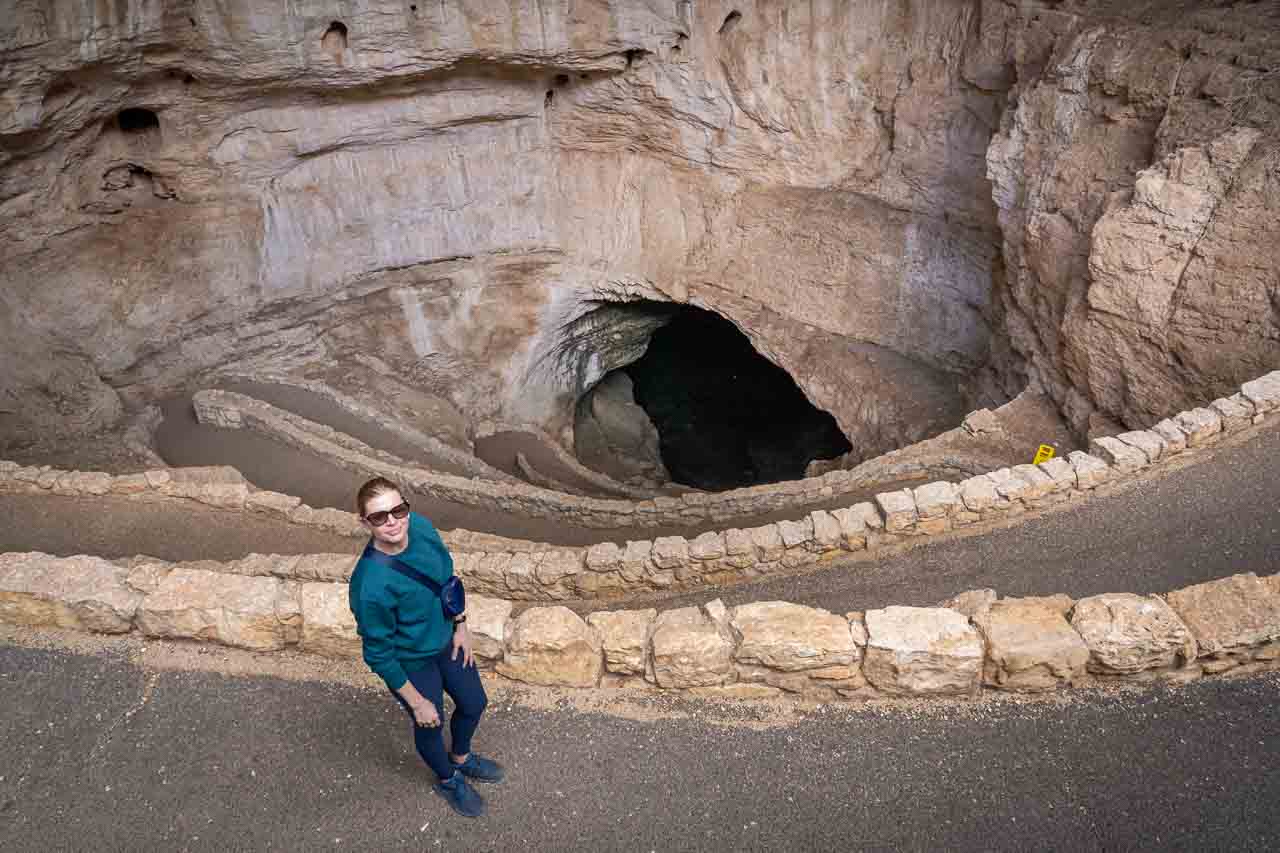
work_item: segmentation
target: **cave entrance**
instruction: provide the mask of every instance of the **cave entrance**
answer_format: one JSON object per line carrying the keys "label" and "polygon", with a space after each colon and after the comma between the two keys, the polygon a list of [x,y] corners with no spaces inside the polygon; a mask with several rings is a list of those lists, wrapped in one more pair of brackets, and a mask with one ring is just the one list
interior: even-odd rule
{"label": "cave entrance", "polygon": [[[837,457],[852,448],[832,416],[812,405],[788,373],[756,352],[748,338],[733,324],[713,312],[689,306],[655,305],[651,309],[667,314],[669,319],[652,333],[643,356],[605,376],[583,403],[601,409],[599,396],[612,395],[622,407],[629,403],[644,411],[656,432],[657,450],[672,482],[715,491],[801,478],[811,460]],[[623,400],[629,385],[633,401]]]}

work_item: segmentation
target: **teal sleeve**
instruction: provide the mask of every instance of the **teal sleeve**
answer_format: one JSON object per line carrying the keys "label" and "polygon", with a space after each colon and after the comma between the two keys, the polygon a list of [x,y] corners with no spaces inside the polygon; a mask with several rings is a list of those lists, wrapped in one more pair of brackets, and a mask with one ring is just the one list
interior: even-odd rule
{"label": "teal sleeve", "polygon": [[363,600],[358,603],[359,611],[355,613],[358,633],[362,640],[363,659],[372,671],[384,680],[391,691],[398,691],[407,680],[407,676],[396,656],[396,649],[392,641],[396,623],[393,611],[383,603],[378,601]]}

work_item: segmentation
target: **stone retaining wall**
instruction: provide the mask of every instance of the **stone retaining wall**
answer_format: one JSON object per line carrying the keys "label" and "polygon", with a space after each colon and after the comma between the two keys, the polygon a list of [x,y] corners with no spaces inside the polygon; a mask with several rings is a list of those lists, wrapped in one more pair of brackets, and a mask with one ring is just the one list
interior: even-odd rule
{"label": "stone retaining wall", "polygon": [[[647,590],[695,588],[792,571],[860,551],[1008,517],[1076,498],[1107,482],[1114,482],[1248,427],[1280,409],[1280,370],[1243,385],[1240,393],[1157,423],[1153,428],[1095,440],[1090,453],[1078,452],[1037,465],[1019,465],[972,477],[959,483],[941,482],[877,495],[874,501],[755,528],[711,531],[691,539],[676,536],[583,548],[560,548],[460,530],[443,534],[455,556],[457,572],[476,593],[520,600],[547,601],[622,595]],[[366,536],[354,513],[307,507],[294,497],[251,489],[234,469],[179,469],[118,477],[96,472],[61,472],[0,462],[0,490],[187,499],[219,507],[265,513],[353,537]],[[351,555],[320,555],[307,560],[324,562],[328,574],[316,575],[313,567],[299,569],[299,558],[261,557],[213,566],[218,570],[293,579],[345,580],[352,566]],[[399,478],[404,472],[392,469],[384,473]]]}
{"label": "stone retaining wall", "polygon": [[[899,607],[842,614],[780,601],[756,602],[728,609],[717,600],[699,608],[596,612],[582,618],[564,606],[533,607],[512,618],[512,601],[471,595],[468,611],[479,665],[515,682],[571,687],[626,686],[744,697],[795,695],[829,700],[901,696],[973,696],[984,688],[1035,693],[1112,678],[1183,681],[1210,674],[1280,668],[1280,574],[1260,578],[1251,572],[1192,586],[1163,595],[1105,594],[1074,601],[1064,596],[999,600],[991,589],[968,592],[936,607]],[[343,659],[361,654],[344,583],[245,575],[143,558],[118,561],[82,556],[65,558],[29,553],[0,555],[0,621],[17,625],[212,642],[258,651],[295,649]],[[328,570],[301,556],[297,568],[324,576]]]}

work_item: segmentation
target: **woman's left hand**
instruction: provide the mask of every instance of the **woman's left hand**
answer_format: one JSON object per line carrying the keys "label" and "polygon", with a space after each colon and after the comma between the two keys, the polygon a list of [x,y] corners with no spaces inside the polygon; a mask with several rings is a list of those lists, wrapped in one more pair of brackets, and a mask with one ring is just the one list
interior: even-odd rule
{"label": "woman's left hand", "polygon": [[451,660],[456,660],[459,652],[463,652],[463,665],[475,667],[469,630],[464,622],[455,626],[452,641],[452,649]]}

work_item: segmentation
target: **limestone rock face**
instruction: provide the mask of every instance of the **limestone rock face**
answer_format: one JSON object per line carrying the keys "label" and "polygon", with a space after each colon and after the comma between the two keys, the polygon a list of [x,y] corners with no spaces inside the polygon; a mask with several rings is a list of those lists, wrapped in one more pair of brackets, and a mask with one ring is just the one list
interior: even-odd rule
{"label": "limestone rock face", "polygon": [[657,614],[655,608],[637,611],[603,611],[590,614],[587,621],[600,635],[605,656],[605,666],[609,672],[625,675],[645,675],[645,660],[650,629]]}
{"label": "limestone rock face", "polygon": [[699,609],[690,607],[666,611],[659,615],[653,625],[651,637],[651,657],[645,674],[661,687],[682,688],[724,684],[731,679],[734,644],[723,628]]}
{"label": "limestone rock face", "polygon": [[851,665],[860,657],[846,618],[826,611],[780,601],[751,603],[734,608],[730,620],[731,629],[738,641],[734,659],[743,664],[762,666],[785,672]]}
{"label": "limestone rock face", "polygon": [[881,610],[866,611],[865,618],[868,637],[863,673],[868,681],[879,689],[896,694],[968,694],[978,690],[983,666],[983,640],[963,614],[948,609],[892,606]]}
{"label": "limestone rock face", "polygon": [[121,633],[130,631],[137,606],[144,596],[129,584],[130,571],[97,557],[79,556],[60,558],[34,552],[0,555],[0,622],[37,627],[46,626],[107,633]]}
{"label": "limestone rock face", "polygon": [[602,647],[598,634],[574,612],[562,606],[529,608],[512,622],[502,660],[497,665],[498,672],[507,677],[534,684],[580,687],[592,687],[598,684],[603,668]]}
{"label": "limestone rock face", "polygon": [[295,638],[302,618],[297,601],[290,596],[290,585],[274,578],[233,575],[197,569],[178,567],[169,572],[138,606],[136,621],[138,627],[146,636],[211,641],[254,650],[279,650]]}
{"label": "limestone rock face", "polygon": [[1259,90],[1255,67],[1240,67],[1229,44],[1242,37],[1258,54],[1261,68],[1273,68],[1280,53],[1271,25],[1250,16],[1224,15],[1201,5],[1156,30],[1130,16],[1139,4],[1105,4],[1115,15],[1104,23],[1088,20],[1104,3],[1084,3],[1033,11],[1041,24],[1018,40],[1016,107],[1006,112],[986,157],[1000,219],[1010,284],[1003,303],[1013,348],[1026,357],[1030,375],[1055,398],[1082,432],[1094,411],[1136,429],[1219,396],[1280,363],[1276,267],[1280,259],[1280,195],[1273,180],[1275,129],[1280,118],[1275,77]]}
{"label": "limestone rock face", "polygon": [[1083,673],[1090,656],[1089,648],[1056,608],[1032,601],[999,600],[973,619],[987,641],[987,659],[984,665],[983,680],[985,684],[1002,689],[1020,691],[1044,691],[1070,683]]}
{"label": "limestone rock face", "polygon": [[1192,633],[1163,600],[1158,597],[1124,593],[1099,595],[1082,599],[1075,604],[1070,623],[1084,640],[1090,649],[1089,671],[1107,674],[1131,674],[1145,670],[1178,666],[1195,661],[1198,647]]}

